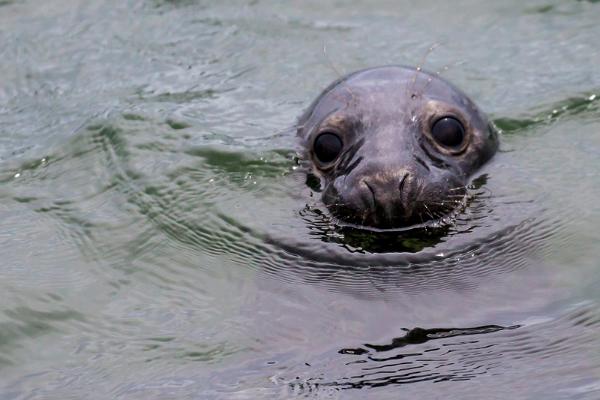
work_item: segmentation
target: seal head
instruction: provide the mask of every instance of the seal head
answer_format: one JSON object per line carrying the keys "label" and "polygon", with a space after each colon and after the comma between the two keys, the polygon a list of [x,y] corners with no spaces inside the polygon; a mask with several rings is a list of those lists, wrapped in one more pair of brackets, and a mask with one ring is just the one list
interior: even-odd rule
{"label": "seal head", "polygon": [[367,227],[382,228],[399,228],[438,219],[449,213],[464,201],[469,176],[493,156],[498,147],[497,133],[485,116],[464,93],[437,75],[401,66],[386,66],[359,71],[339,79],[323,91],[298,121],[298,134],[310,165],[310,175],[319,178],[318,190],[322,192],[322,199],[333,214],[343,221]]}

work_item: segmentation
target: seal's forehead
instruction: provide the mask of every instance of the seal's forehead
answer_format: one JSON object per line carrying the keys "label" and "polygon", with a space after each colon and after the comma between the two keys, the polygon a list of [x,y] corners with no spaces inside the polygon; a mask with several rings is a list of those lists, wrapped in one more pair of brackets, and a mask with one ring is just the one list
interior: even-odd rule
{"label": "seal's forehead", "polygon": [[418,98],[430,99],[442,101],[451,101],[455,103],[463,103],[468,102],[468,98],[463,92],[453,85],[443,79],[437,74],[433,74],[425,71],[395,66],[387,66],[361,71],[351,75],[337,86],[334,91],[345,88],[351,90],[366,92],[382,93],[388,96],[393,95],[394,97],[399,96],[409,97],[413,99]]}
{"label": "seal's forehead", "polygon": [[335,82],[323,91],[300,119],[301,125],[311,125],[320,123],[333,114],[340,112],[349,117],[360,120],[369,115],[369,119],[378,119],[384,115],[391,122],[395,119],[391,116],[399,117],[407,115],[418,114],[418,110],[424,109],[424,104],[432,101],[451,105],[456,109],[461,109],[472,116],[479,115],[477,108],[463,92],[437,75],[414,69],[398,66],[388,66],[369,69],[353,73]]}

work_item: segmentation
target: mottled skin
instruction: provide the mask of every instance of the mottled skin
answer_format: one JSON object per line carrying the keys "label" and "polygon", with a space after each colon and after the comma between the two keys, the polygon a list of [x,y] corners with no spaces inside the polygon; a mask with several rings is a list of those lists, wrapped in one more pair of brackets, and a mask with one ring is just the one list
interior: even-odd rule
{"label": "mottled skin", "polygon": [[[310,165],[311,173],[320,179],[322,199],[335,216],[342,220],[363,226],[381,228],[397,228],[437,219],[453,210],[463,201],[469,177],[496,152],[498,145],[497,133],[477,106],[461,91],[436,75],[401,66],[387,66],[368,69],[350,74],[329,85],[298,121],[298,134]],[[438,144],[431,136],[431,125],[443,116],[450,116],[460,121],[465,129],[465,139],[461,148],[452,150]],[[330,165],[322,165],[314,155],[313,144],[316,137],[323,131],[336,132],[343,141],[342,154]]]}

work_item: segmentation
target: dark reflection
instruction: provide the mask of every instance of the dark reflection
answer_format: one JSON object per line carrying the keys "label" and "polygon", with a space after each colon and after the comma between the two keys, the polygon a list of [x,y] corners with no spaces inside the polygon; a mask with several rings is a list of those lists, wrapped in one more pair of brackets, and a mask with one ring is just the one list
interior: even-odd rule
{"label": "dark reflection", "polygon": [[417,228],[401,232],[373,232],[359,228],[349,227],[340,227],[335,230],[339,236],[333,236],[324,231],[322,240],[342,244],[351,249],[373,253],[406,252],[415,253],[439,243],[447,235],[450,230],[448,226],[437,228]]}
{"label": "dark reflection", "polygon": [[588,351],[597,347],[597,328],[600,322],[596,304],[582,304],[542,323],[505,326],[499,325],[487,325],[463,328],[420,328],[406,329],[405,334],[382,344],[367,344],[354,348],[343,348],[325,358],[323,370],[313,363],[310,371],[301,378],[302,374],[288,383],[294,390],[304,394],[326,388],[337,390],[368,389],[411,384],[421,382],[469,381],[485,375],[516,377],[524,367],[529,368],[533,365],[543,371],[564,364],[577,363],[578,368],[597,368],[598,358],[593,355],[581,358]]}
{"label": "dark reflection", "polygon": [[[416,327],[412,329],[405,329],[406,333],[404,336],[392,339],[391,343],[382,345],[370,344],[363,344],[367,349],[360,348],[354,349],[343,349],[338,352],[341,354],[363,354],[370,353],[369,349],[378,352],[385,352],[410,345],[426,343],[431,340],[449,338],[459,336],[476,335],[497,332],[502,330],[519,328],[519,325],[505,327],[497,325],[486,325],[482,326],[469,328],[437,328],[427,329]],[[377,359],[369,356],[371,360],[378,361],[382,361],[385,359]]]}
{"label": "dark reflection", "polygon": [[[353,370],[350,374],[334,381],[318,379],[301,382],[292,382],[292,386],[298,386],[305,389],[314,390],[320,387],[333,387],[339,390],[371,388],[410,384],[420,382],[466,381],[488,373],[496,367],[495,360],[502,351],[495,348],[499,343],[485,341],[483,335],[521,328],[518,326],[485,325],[471,328],[437,328],[429,329],[419,328],[407,329],[404,336],[393,339],[390,343],[380,345],[366,344],[362,347],[340,349],[338,353],[355,359],[344,363]],[[474,338],[451,341],[446,339],[461,338],[467,336]],[[440,344],[428,343],[432,341],[440,341]],[[409,350],[405,347],[415,347]]]}
{"label": "dark reflection", "polygon": [[[355,359],[344,363],[353,371],[348,375],[333,381],[317,379],[300,382],[292,382],[291,386],[299,386],[306,391],[312,391],[321,387],[333,387],[339,390],[374,388],[386,386],[403,385],[422,382],[467,381],[486,374],[498,366],[494,363],[502,351],[494,347],[500,344],[493,341],[487,341],[482,336],[504,331],[518,329],[519,325],[509,326],[486,325],[470,328],[439,328],[429,329],[419,328],[407,329],[404,336],[393,339],[390,343],[381,345],[366,344],[362,347],[340,349],[338,353]],[[462,338],[466,336],[472,337],[472,339],[449,340],[453,338]],[[427,343],[438,340],[440,343]]]}

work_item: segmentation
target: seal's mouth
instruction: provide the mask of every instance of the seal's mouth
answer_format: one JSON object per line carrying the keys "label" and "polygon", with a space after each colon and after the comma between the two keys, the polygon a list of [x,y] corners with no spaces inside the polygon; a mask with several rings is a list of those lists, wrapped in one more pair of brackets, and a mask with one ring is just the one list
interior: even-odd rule
{"label": "seal's mouth", "polygon": [[485,175],[476,179],[464,188],[465,194],[456,200],[453,207],[437,217],[414,223],[388,227],[371,225],[352,219],[352,215],[338,215],[334,213],[331,206],[326,206],[321,202],[314,202],[302,210],[300,214],[310,228],[311,234],[322,241],[341,245],[350,252],[369,253],[416,253],[428,248],[431,248],[448,239],[448,237],[465,231],[464,226],[472,227],[473,221],[473,211],[480,213],[491,193],[483,185],[486,179]]}
{"label": "seal's mouth", "polygon": [[[445,240],[453,229],[456,216],[462,212],[462,208],[456,208],[452,213],[440,218],[406,226],[388,227],[381,227],[371,226],[359,223],[354,223],[336,216],[320,207],[307,206],[300,214],[308,224],[313,235],[325,242],[336,243],[342,246],[351,252],[366,253],[416,253],[428,248],[432,247]],[[469,198],[465,195],[465,205]]]}
{"label": "seal's mouth", "polygon": [[453,200],[444,205],[443,211],[436,205],[427,206],[424,202],[419,210],[415,210],[416,214],[407,216],[393,217],[386,215],[382,215],[373,210],[365,210],[360,214],[348,209],[348,207],[338,203],[328,207],[332,214],[337,225],[354,229],[359,229],[374,232],[399,233],[421,228],[425,229],[437,228],[451,223],[456,215],[460,213],[464,208],[468,201],[468,197],[464,195],[458,200]]}
{"label": "seal's mouth", "polygon": [[[424,215],[420,214],[406,218],[387,220],[371,214],[365,211],[360,219],[350,214],[345,214],[330,208],[334,220],[337,225],[345,228],[358,229],[364,231],[378,233],[403,233],[418,229],[435,229],[449,225],[451,225],[457,215],[463,211],[469,201],[469,197],[465,194],[457,201],[453,201],[453,208],[432,214]],[[433,206],[428,209],[432,210]]]}
{"label": "seal's mouth", "polygon": [[435,180],[428,180],[417,177],[403,170],[401,173],[369,175],[358,177],[344,177],[340,180],[336,180],[328,184],[322,194],[322,200],[339,223],[347,226],[360,227],[373,230],[400,231],[417,227],[428,227],[441,224],[459,210],[466,203],[467,189],[458,179],[453,179],[448,176]]}

